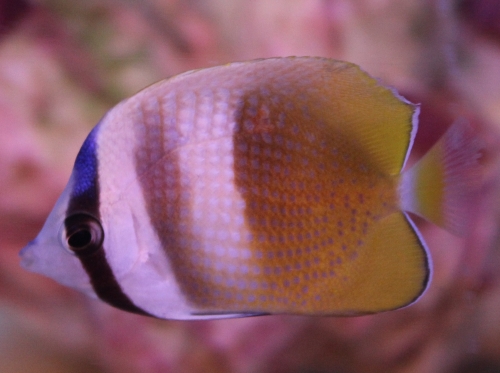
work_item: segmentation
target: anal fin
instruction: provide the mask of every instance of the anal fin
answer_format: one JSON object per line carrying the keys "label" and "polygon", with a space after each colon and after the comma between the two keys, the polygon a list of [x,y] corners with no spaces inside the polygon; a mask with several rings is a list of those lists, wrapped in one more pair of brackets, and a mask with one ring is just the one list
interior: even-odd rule
{"label": "anal fin", "polygon": [[345,309],[345,315],[368,313],[372,313],[404,307],[416,301],[423,293],[427,287],[431,276],[431,262],[424,242],[413,223],[406,214],[397,212],[387,217],[374,226],[368,237],[365,249],[351,267],[350,284],[349,288],[339,300],[339,306]]}

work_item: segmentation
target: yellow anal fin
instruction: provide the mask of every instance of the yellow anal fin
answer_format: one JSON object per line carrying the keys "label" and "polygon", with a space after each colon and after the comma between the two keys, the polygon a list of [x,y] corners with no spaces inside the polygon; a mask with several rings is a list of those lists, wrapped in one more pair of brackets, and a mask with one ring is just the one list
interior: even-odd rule
{"label": "yellow anal fin", "polygon": [[379,312],[401,308],[414,302],[423,294],[431,278],[431,266],[430,258],[425,245],[416,228],[406,214],[398,212],[388,216],[379,222],[368,235],[365,249],[351,265],[350,272],[345,274],[349,287],[339,296],[338,303],[340,314],[351,315]]}
{"label": "yellow anal fin", "polygon": [[403,173],[400,190],[402,209],[416,214],[460,236],[465,231],[468,224],[468,210],[473,202],[473,195],[477,190],[477,186],[481,180],[480,176],[478,158],[480,157],[481,143],[474,135],[473,131],[465,121],[457,121],[421,160],[410,169]]}

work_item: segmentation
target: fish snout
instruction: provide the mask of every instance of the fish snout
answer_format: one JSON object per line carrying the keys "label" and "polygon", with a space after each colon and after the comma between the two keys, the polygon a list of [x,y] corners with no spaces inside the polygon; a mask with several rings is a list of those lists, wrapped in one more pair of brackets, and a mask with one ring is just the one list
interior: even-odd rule
{"label": "fish snout", "polygon": [[31,241],[20,251],[19,255],[21,259],[20,266],[25,269],[30,270],[35,262],[34,248],[37,244],[37,240],[36,239]]}

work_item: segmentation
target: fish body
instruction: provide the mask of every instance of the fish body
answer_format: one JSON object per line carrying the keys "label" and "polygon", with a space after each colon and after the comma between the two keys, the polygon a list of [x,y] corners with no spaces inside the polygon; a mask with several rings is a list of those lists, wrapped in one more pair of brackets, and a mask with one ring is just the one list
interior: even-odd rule
{"label": "fish body", "polygon": [[[317,315],[359,315],[396,309],[417,301],[429,284],[432,268],[429,251],[407,212],[415,212],[442,226],[456,230],[460,229],[463,200],[472,183],[469,175],[479,151],[470,131],[462,125],[453,126],[438,144],[417,165],[402,173],[417,130],[418,108],[352,64],[323,58],[302,57],[265,59],[188,72],[154,84],[111,109],[89,135],[78,155],[69,182],[37,238],[22,251],[22,266],[126,310],[161,318],[196,319],[282,313]],[[466,160],[458,166],[455,159]]]}

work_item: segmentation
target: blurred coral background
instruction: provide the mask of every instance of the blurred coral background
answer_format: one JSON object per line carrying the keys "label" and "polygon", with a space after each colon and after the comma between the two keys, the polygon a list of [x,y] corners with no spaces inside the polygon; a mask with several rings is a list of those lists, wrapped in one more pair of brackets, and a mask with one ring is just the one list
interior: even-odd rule
{"label": "blurred coral background", "polygon": [[[251,373],[256,372],[352,373],[365,372],[500,372],[500,260],[499,243],[500,194],[497,186],[500,178],[500,1],[494,0],[45,0],[0,0],[0,373],[23,372],[189,372]],[[153,82],[187,70],[254,58],[291,55],[317,55],[353,61],[415,102],[422,103],[421,126],[414,152],[416,158],[429,148],[457,117],[467,117],[485,143],[481,184],[474,210],[470,211],[471,227],[462,239],[418,220],[433,255],[435,271],[431,288],[417,304],[401,310],[371,316],[347,318],[273,316],[221,321],[183,322],[156,320],[119,311],[19,268],[18,251],[36,235],[68,179],[76,153],[89,130],[110,107]]]}

